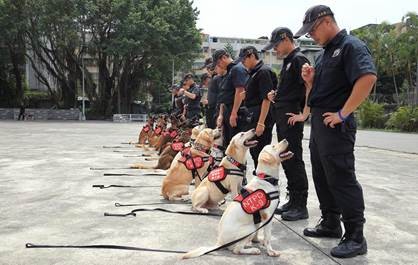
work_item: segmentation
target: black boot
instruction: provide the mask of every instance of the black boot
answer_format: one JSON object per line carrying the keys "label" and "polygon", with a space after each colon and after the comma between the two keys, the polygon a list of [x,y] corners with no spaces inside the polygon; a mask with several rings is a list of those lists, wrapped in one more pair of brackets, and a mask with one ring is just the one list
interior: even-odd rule
{"label": "black boot", "polygon": [[363,232],[363,224],[348,223],[344,223],[345,228],[346,232],[338,245],[331,250],[331,255],[338,258],[349,258],[354,257],[358,255],[362,255],[367,253],[367,243],[364,237]]}
{"label": "black boot", "polygon": [[339,214],[324,214],[321,221],[313,228],[305,228],[303,232],[305,236],[314,237],[324,237],[337,238],[341,238],[342,234],[342,230],[339,217]]}
{"label": "black boot", "polygon": [[288,211],[282,213],[282,219],[288,221],[293,221],[305,219],[309,218],[309,216],[308,211],[306,206],[307,204],[307,198],[308,194],[306,190],[301,192],[294,192],[293,194],[294,200]]}
{"label": "black boot", "polygon": [[275,209],[275,214],[282,214],[290,209],[292,204],[293,204],[293,198],[294,200],[293,192],[288,192],[286,198],[287,196],[288,200],[286,203],[279,207]]}

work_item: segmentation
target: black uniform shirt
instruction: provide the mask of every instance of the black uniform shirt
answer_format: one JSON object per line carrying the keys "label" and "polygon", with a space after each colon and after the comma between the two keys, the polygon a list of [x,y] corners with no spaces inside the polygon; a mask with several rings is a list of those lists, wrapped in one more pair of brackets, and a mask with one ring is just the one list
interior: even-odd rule
{"label": "black uniform shirt", "polygon": [[208,107],[211,108],[216,107],[218,94],[219,94],[219,84],[222,79],[222,77],[218,75],[215,75],[212,79],[209,84],[208,93]]}
{"label": "black uniform shirt", "polygon": [[234,101],[235,89],[239,87],[245,87],[248,78],[248,74],[244,66],[240,63],[236,64],[234,61],[227,66],[227,72],[221,83],[221,96],[219,97],[220,101],[219,103],[223,103],[228,106],[232,105]]}
{"label": "black uniform shirt", "polygon": [[355,37],[347,34],[346,30],[342,30],[325,46],[322,52],[316,61],[314,82],[312,90],[310,94],[308,104],[314,108],[322,108],[338,110],[342,108],[349,97],[356,81],[364,74],[372,74],[376,75],[376,70],[369,50],[365,44]]}
{"label": "black uniform shirt", "polygon": [[254,68],[250,72],[250,77],[246,86],[246,91],[245,106],[249,107],[258,106],[262,104],[263,99],[267,99],[267,94],[272,90],[277,87],[277,83],[278,83],[276,75],[269,66],[265,65],[261,59]]}
{"label": "black uniform shirt", "polygon": [[190,87],[187,91],[188,92],[196,95],[196,99],[192,99],[186,96],[185,98],[186,98],[187,109],[190,110],[200,110],[200,101],[202,96],[200,88],[194,83]]}
{"label": "black uniform shirt", "polygon": [[295,48],[283,61],[283,65],[282,69],[280,73],[280,80],[279,85],[276,92],[275,106],[294,104],[300,105],[302,109],[305,104],[305,100],[306,90],[304,83],[304,81],[301,76],[301,69],[304,64],[309,62],[305,55],[300,52],[300,48]]}

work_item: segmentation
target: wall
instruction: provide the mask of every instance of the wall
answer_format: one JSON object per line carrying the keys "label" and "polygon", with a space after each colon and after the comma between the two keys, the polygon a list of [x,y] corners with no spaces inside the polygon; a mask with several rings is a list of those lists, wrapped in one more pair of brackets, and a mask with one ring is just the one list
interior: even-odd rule
{"label": "wall", "polygon": [[[25,111],[26,119],[29,120],[79,120],[81,115],[80,109],[26,109]],[[19,115],[19,108],[0,108],[0,120],[17,120]]]}

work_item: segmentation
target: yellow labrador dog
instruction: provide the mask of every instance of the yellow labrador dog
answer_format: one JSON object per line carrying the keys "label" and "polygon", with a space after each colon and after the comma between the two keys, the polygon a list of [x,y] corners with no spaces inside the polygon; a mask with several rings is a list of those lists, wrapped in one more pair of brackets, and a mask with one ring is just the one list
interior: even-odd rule
{"label": "yellow labrador dog", "polygon": [[195,180],[195,188],[199,185],[201,180],[200,179],[206,171],[212,160],[208,153],[209,153],[214,141],[213,129],[203,129],[198,135],[191,147],[185,149],[176,155],[167,173],[163,180],[162,185],[161,193],[164,198],[170,200],[182,200],[186,198],[181,196],[189,195],[189,186],[193,179]]}
{"label": "yellow labrador dog", "polygon": [[220,163],[218,168],[213,169],[202,182],[194,191],[192,194],[192,206],[194,210],[203,213],[207,213],[209,208],[218,208],[218,203],[220,203],[230,191],[232,196],[236,196],[241,188],[245,172],[246,155],[249,148],[256,146],[258,142],[256,140],[252,140],[256,136],[254,128],[248,131],[236,134],[231,140],[225,152],[225,156]]}
{"label": "yellow labrador dog", "polygon": [[[250,234],[267,221],[270,220],[278,204],[278,197],[279,193],[278,180],[279,166],[281,162],[292,157],[294,153],[287,151],[288,143],[285,139],[279,143],[265,146],[261,152],[258,159],[257,175],[244,187],[243,191],[258,194],[254,199],[249,195],[243,199],[243,194],[238,195],[228,206],[223,214],[218,227],[218,237],[216,246],[198,248],[185,254],[182,258],[194,258],[205,254],[223,245],[238,239],[245,237],[244,239],[228,247],[234,254],[238,254],[257,255],[261,253],[260,249],[253,247],[243,248],[250,245],[251,241],[256,235],[245,236]],[[271,222],[262,228],[264,236],[262,243],[266,248],[268,256],[280,256],[279,252],[273,249],[271,245]],[[259,221],[256,225],[255,214],[257,214]],[[255,213],[248,214],[254,209],[258,209]],[[261,200],[264,193],[266,200]],[[245,198],[251,198],[250,200],[245,200]]]}

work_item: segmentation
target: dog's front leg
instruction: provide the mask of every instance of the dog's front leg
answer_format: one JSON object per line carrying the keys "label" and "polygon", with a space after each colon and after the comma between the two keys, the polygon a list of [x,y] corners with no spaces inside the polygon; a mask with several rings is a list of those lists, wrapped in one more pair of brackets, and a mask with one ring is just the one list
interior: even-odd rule
{"label": "dog's front leg", "polygon": [[267,250],[267,254],[270,256],[276,257],[280,256],[280,253],[276,250],[273,249],[271,245],[271,236],[272,224],[271,222],[264,227],[264,238],[263,243]]}

